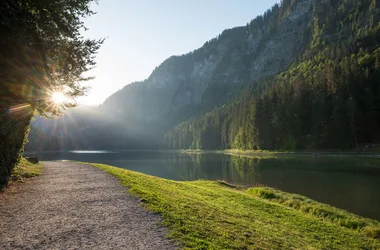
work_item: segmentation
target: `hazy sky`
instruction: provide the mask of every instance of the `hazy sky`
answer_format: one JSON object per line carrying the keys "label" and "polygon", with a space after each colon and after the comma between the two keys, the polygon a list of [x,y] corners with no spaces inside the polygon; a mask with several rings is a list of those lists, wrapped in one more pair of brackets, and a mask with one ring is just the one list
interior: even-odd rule
{"label": "hazy sky", "polygon": [[155,67],[172,55],[180,55],[201,47],[205,42],[215,37],[225,29],[244,25],[258,15],[262,14],[280,0],[151,0],[100,0],[98,5],[94,4],[92,9],[98,13],[84,21],[90,30],[83,33],[86,37],[95,38],[105,37],[106,41],[97,55],[97,67],[89,73],[97,78],[86,83],[93,88],[87,96],[79,100],[82,104],[100,104],[110,95],[129,83],[146,79]]}

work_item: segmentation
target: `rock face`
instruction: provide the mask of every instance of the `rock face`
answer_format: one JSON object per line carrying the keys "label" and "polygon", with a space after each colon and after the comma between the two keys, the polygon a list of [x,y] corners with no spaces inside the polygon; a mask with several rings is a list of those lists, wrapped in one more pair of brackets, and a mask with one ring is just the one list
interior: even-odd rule
{"label": "rock face", "polygon": [[147,122],[151,122],[174,111],[207,101],[207,93],[222,88],[226,90],[217,97],[221,100],[225,100],[233,95],[243,86],[259,80],[263,77],[270,76],[282,71],[293,62],[302,48],[306,29],[312,17],[312,10],[313,0],[292,1],[287,7],[275,5],[270,11],[252,21],[249,25],[226,30],[218,37],[208,42],[201,48],[185,55],[171,57],[162,63],[145,81],[133,83],[126,86],[121,90],[108,98],[100,108],[116,117]]}
{"label": "rock face", "polygon": [[315,0],[283,0],[281,5],[275,5],[263,15],[258,17],[245,26],[226,30],[217,37],[207,42],[200,48],[184,55],[170,57],[154,70],[147,80],[128,84],[121,90],[113,94],[100,106],[91,111],[82,112],[74,111],[56,121],[48,121],[40,118],[32,124],[32,132],[29,136],[30,143],[26,145],[29,151],[52,149],[115,148],[148,148],[153,147],[152,141],[160,141],[165,133],[180,123],[195,115],[203,113],[218,105],[225,103],[247,86],[251,86],[265,78],[283,71],[300,57],[310,38],[310,25],[313,15],[313,4]]}

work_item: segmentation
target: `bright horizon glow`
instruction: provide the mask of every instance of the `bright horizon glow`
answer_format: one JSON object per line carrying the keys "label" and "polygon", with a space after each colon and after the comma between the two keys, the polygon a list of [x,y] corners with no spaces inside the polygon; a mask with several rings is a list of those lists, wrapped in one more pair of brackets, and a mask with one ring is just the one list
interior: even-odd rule
{"label": "bright horizon glow", "polygon": [[191,0],[186,1],[170,0],[116,0],[112,1],[100,0],[98,5],[93,4],[92,8],[97,14],[85,20],[85,25],[90,29],[82,34],[90,38],[107,38],[96,57],[97,67],[85,75],[97,77],[83,85],[92,87],[87,96],[78,99],[79,104],[92,105],[101,104],[105,99],[126,85],[136,81],[141,81],[148,78],[152,71],[166,59],[173,55],[179,55],[188,53],[200,47],[207,41],[219,35],[223,30],[239,26],[244,26],[257,16],[262,14],[280,0],[257,1],[247,0],[236,1],[224,0]]}

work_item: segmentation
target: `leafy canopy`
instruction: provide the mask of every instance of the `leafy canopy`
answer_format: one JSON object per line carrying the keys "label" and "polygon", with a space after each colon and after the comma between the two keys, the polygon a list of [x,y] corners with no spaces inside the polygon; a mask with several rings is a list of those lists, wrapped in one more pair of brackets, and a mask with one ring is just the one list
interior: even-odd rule
{"label": "leafy canopy", "polygon": [[[90,4],[95,0],[3,0],[0,9],[0,66],[0,96],[1,100],[0,109],[9,109],[16,105],[28,105],[40,115],[53,115],[58,114],[67,107],[75,106],[75,97],[84,95],[87,89],[79,84],[92,78],[84,77],[83,73],[89,71],[95,64],[94,57],[104,40],[103,39],[95,40],[84,38],[80,32],[86,30],[82,19],[95,14],[90,8]],[[67,98],[66,102],[59,104],[54,102],[52,96],[56,92],[63,93]]]}

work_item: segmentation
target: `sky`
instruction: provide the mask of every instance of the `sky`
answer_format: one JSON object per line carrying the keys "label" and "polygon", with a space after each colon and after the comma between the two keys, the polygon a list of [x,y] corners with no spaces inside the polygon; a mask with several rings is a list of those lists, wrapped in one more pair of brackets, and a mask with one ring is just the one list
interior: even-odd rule
{"label": "sky", "polygon": [[79,99],[79,103],[87,105],[97,105],[102,103],[106,98],[126,85],[135,81],[140,81],[148,78],[154,68],[160,65],[164,60],[173,55],[182,55],[200,47],[207,41],[217,36],[225,29],[245,25],[257,16],[262,14],[280,0],[150,0],[99,0],[98,4],[92,4],[92,8],[97,14],[86,19],[84,24],[90,29],[82,34],[88,38],[106,38],[96,58],[97,66],[85,75],[95,77],[95,79],[85,83],[91,87],[88,95]]}

